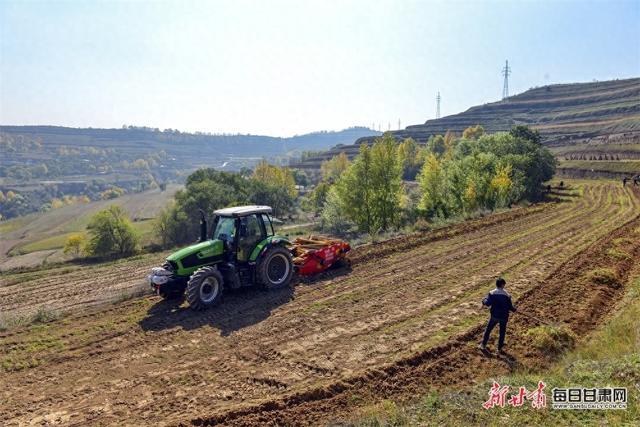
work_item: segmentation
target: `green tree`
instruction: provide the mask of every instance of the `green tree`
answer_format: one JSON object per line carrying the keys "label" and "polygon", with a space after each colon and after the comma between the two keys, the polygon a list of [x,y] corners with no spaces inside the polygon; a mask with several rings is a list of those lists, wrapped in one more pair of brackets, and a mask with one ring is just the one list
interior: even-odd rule
{"label": "green tree", "polygon": [[398,147],[398,156],[402,166],[403,172],[403,178],[409,180],[414,180],[424,163],[424,156],[423,151],[412,138],[406,138]]}
{"label": "green tree", "polygon": [[379,223],[380,229],[384,231],[396,225],[399,217],[401,198],[403,194],[402,179],[402,166],[397,153],[397,144],[394,138],[391,134],[387,133],[372,148],[371,153],[373,170],[372,179],[373,196],[372,203],[373,212]]}
{"label": "green tree", "polygon": [[322,211],[326,202],[328,193],[331,187],[331,185],[325,182],[320,182],[307,196],[304,201],[304,205],[305,209],[319,215]]}
{"label": "green tree", "polygon": [[503,162],[512,166],[512,177],[514,181],[514,190],[521,193],[516,195],[516,200],[523,197],[531,201],[538,201],[543,195],[543,183],[551,179],[554,175],[557,162],[552,153],[545,147],[528,139],[515,137],[509,133],[498,133],[482,137],[478,140],[477,149],[494,155]]}
{"label": "green tree", "polygon": [[373,170],[371,150],[366,144],[361,144],[359,154],[341,177],[336,186],[337,196],[343,209],[345,216],[355,223],[358,227],[360,231],[371,233],[377,231],[378,225],[372,211],[371,206],[373,198],[373,190],[372,186],[373,178]]}
{"label": "green tree", "polygon": [[[173,246],[193,241],[199,236],[200,209],[209,217],[216,210],[226,207],[250,204],[260,204],[272,206],[276,216],[284,216],[292,211],[294,203],[289,187],[278,184],[269,179],[247,178],[236,173],[222,172],[210,168],[194,171],[186,180],[185,188],[177,192],[175,196],[175,205],[169,207],[161,213],[156,222],[156,233],[163,246]],[[267,164],[259,173],[267,175],[273,173],[279,174],[278,168]],[[291,173],[288,169],[284,173]]]}
{"label": "green tree", "polygon": [[327,182],[332,183],[337,182],[340,177],[347,169],[350,163],[347,156],[345,152],[340,153],[329,160],[321,162],[321,169],[322,179]]}
{"label": "green tree", "polygon": [[343,207],[335,187],[331,187],[326,196],[326,203],[323,204],[323,208],[321,216],[321,227],[323,231],[335,234],[343,234],[347,232],[351,225],[346,218]]}
{"label": "green tree", "polygon": [[337,195],[346,217],[355,223],[362,232],[373,234],[383,231],[397,224],[400,202],[403,194],[402,181],[402,167],[397,152],[397,144],[391,134],[386,134],[370,148],[364,144],[360,147],[360,153],[338,182],[336,188]]}
{"label": "green tree", "polygon": [[527,140],[533,143],[537,144],[541,144],[541,138],[540,134],[538,130],[534,130],[524,125],[518,125],[511,128],[509,134],[515,138]]}
{"label": "green tree", "polygon": [[95,256],[104,257],[112,257],[116,258],[129,256],[137,252],[139,244],[139,238],[125,212],[121,207],[112,204],[110,207],[95,214],[91,219],[87,227],[89,232],[90,237],[87,247],[88,253]]}
{"label": "green tree", "polygon": [[277,185],[271,185],[271,184],[256,180],[250,180],[248,191],[249,191],[248,198],[250,203],[254,204],[271,206],[273,210],[273,216],[281,217],[292,211],[294,200],[287,188]]}
{"label": "green tree", "polygon": [[444,137],[441,135],[436,135],[430,137],[427,143],[427,147],[429,151],[438,157],[442,156],[445,152],[447,148]]}
{"label": "green tree", "polygon": [[184,233],[184,226],[188,221],[189,219],[186,213],[177,208],[175,201],[172,201],[169,205],[160,211],[153,224],[155,235],[159,238],[161,246],[164,248],[168,248],[176,246],[192,239],[187,238],[186,233]]}
{"label": "green tree", "polygon": [[306,186],[309,185],[309,180],[307,174],[303,171],[299,169],[293,169],[292,172],[294,179],[296,185]]}

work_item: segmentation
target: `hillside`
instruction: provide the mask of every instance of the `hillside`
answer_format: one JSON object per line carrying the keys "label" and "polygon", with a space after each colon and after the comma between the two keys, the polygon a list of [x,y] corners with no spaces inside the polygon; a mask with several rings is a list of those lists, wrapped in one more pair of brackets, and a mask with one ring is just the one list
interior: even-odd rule
{"label": "hillside", "polygon": [[[553,147],[582,146],[585,151],[594,151],[593,146],[631,144],[640,142],[640,78],[587,83],[559,84],[535,88],[501,101],[472,107],[461,113],[434,120],[428,120],[424,124],[409,126],[403,130],[392,132],[399,140],[410,137],[421,143],[425,143],[431,136],[451,131],[459,134],[467,127],[480,124],[489,132],[505,131],[516,125],[527,125],[539,130],[542,135],[544,144]],[[363,137],[351,146],[335,148],[319,156],[315,156],[298,165],[301,169],[314,170],[318,168],[321,162],[344,150],[350,156],[356,155],[360,143],[372,143],[373,137]]]}
{"label": "hillside", "polygon": [[362,137],[380,134],[364,127],[354,127],[338,131],[323,131],[283,138],[259,135],[193,134],[170,130],[161,131],[157,129],[132,127],[120,129],[71,128],[52,126],[0,126],[0,133],[15,140],[31,140],[40,142],[44,151],[29,150],[20,152],[0,146],[4,155],[0,159],[0,167],[41,162],[62,148],[82,150],[87,148],[115,150],[119,156],[127,157],[133,160],[162,152],[166,153],[170,161],[165,167],[175,166],[181,169],[193,169],[204,166],[224,168],[234,170],[251,163],[254,159],[286,157],[306,151],[324,150],[339,144],[350,144]]}
{"label": "hillside", "polygon": [[[231,171],[252,166],[263,157],[274,163],[287,163],[291,158],[300,157],[304,151],[322,151],[338,144],[351,144],[360,137],[379,134],[364,127],[355,127],[336,132],[323,131],[286,138],[255,135],[218,135],[182,133],[178,131],[131,127],[120,129],[80,129],[50,126],[0,126],[0,214],[0,219],[15,217],[39,210],[53,199],[81,195],[97,200],[104,198],[102,194],[113,189],[120,192],[133,193],[156,188],[168,182],[180,182],[196,168],[211,167]],[[12,199],[7,202],[3,194],[12,193]]]}
{"label": "hillside", "polygon": [[70,257],[65,256],[62,249],[67,238],[72,234],[86,233],[86,227],[93,215],[111,205],[121,206],[131,217],[134,227],[141,237],[143,244],[153,243],[153,219],[170,201],[180,186],[172,184],[163,191],[156,189],[133,194],[127,194],[112,200],[103,200],[86,203],[77,203],[50,210],[46,212],[39,212],[0,222],[0,271],[14,268],[38,266],[42,264],[66,260]]}

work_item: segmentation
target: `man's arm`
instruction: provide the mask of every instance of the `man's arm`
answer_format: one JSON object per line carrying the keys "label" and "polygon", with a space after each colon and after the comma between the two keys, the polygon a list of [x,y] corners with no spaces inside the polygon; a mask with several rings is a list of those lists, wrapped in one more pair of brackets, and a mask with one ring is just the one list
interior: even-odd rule
{"label": "man's arm", "polygon": [[513,312],[516,312],[517,310],[515,306],[514,306],[510,297],[509,298],[509,303],[510,307],[509,310]]}
{"label": "man's arm", "polygon": [[491,306],[492,304],[491,298],[491,294],[489,293],[482,301],[483,306]]}

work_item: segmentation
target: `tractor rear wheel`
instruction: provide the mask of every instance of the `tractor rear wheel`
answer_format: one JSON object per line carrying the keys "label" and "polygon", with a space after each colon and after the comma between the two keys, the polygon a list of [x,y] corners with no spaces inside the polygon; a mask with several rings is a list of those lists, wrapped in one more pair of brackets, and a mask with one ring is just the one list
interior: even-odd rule
{"label": "tractor rear wheel", "polygon": [[195,310],[203,310],[216,305],[220,302],[222,296],[223,286],[223,278],[219,271],[214,267],[202,267],[192,274],[188,282],[186,292],[186,297],[191,308]]}
{"label": "tractor rear wheel", "polygon": [[257,272],[257,277],[260,284],[267,289],[274,289],[288,286],[292,278],[294,272],[292,256],[288,249],[281,246],[275,246],[270,248],[258,265]]}

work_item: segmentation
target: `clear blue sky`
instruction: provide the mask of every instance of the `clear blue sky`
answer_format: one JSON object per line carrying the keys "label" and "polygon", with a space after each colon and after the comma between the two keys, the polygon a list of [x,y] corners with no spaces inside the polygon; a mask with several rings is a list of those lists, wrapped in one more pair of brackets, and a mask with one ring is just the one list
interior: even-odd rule
{"label": "clear blue sky", "polygon": [[442,115],[453,114],[474,105],[500,99],[502,88],[501,68],[507,58],[512,66],[511,94],[542,84],[640,77],[640,1],[491,1],[273,1],[141,2],[72,1],[20,2],[0,0],[0,124],[50,124],[80,127],[118,127],[129,124],[194,131],[258,133],[283,136],[310,131],[382,123],[382,127],[421,123],[435,116],[435,96],[438,89],[442,95]]}

